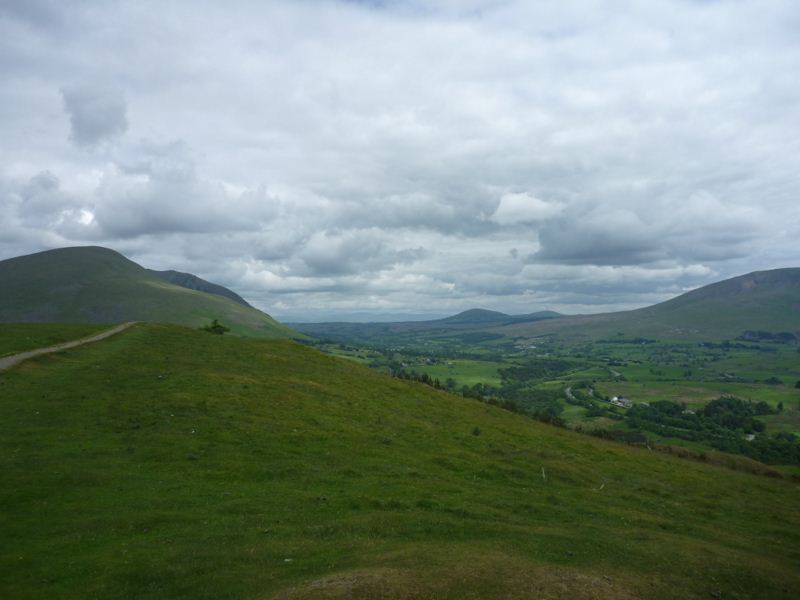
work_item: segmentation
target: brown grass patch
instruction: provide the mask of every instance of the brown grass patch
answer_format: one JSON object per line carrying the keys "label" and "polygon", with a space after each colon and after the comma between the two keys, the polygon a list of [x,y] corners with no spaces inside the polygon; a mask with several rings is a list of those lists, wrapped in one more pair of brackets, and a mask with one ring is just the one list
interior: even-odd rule
{"label": "brown grass patch", "polygon": [[573,568],[538,565],[499,563],[496,558],[471,567],[461,564],[449,569],[414,570],[381,568],[340,573],[317,579],[283,591],[272,597],[273,600],[466,600],[472,599],[503,600],[634,600],[642,597],[624,577],[617,573],[602,574],[580,571]]}

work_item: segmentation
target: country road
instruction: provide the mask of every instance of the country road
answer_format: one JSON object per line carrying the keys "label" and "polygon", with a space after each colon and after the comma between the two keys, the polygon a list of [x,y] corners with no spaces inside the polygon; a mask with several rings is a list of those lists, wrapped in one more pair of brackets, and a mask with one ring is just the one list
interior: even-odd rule
{"label": "country road", "polygon": [[133,326],[137,322],[127,322],[92,336],[52,346],[32,350],[0,358],[0,371],[5,370],[26,360],[40,355],[57,352],[90,343],[102,340]]}

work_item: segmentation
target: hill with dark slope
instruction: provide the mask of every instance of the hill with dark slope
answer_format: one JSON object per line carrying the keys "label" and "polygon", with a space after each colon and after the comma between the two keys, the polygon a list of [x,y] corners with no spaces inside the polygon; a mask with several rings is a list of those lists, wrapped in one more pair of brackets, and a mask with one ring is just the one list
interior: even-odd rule
{"label": "hill with dark slope", "polygon": [[97,247],[75,247],[52,250],[0,261],[0,322],[35,323],[114,323],[126,321],[166,322],[198,327],[218,318],[236,334],[272,337],[290,337],[297,334],[261,311],[224,296],[171,284],[113,250]]}
{"label": "hill with dark slope", "polygon": [[511,316],[501,312],[482,309],[471,309],[452,316],[437,320],[426,322],[428,323],[451,324],[467,324],[492,322],[493,323],[507,321]]}
{"label": "hill with dark slope", "polygon": [[787,268],[755,272],[702,287],[647,309],[658,314],[664,315],[681,311],[690,311],[699,313],[703,318],[722,308],[727,313],[745,313],[749,319],[754,313],[767,311],[771,313],[764,317],[781,319],[788,312],[794,311],[798,316],[800,322],[800,268]]}
{"label": "hill with dark slope", "polygon": [[531,324],[506,326],[492,330],[510,336],[532,336],[553,333],[571,337],[639,336],[666,339],[733,339],[747,331],[784,332],[800,337],[800,268],[787,268],[752,273],[705,286],[652,306],[636,310],[602,314],[565,317]]}
{"label": "hill with dark slope", "polygon": [[471,309],[443,319],[419,322],[427,326],[444,325],[476,325],[495,324],[499,323],[504,324],[520,322],[529,322],[559,317],[563,315],[553,311],[543,311],[521,315],[509,315],[501,312],[482,309]]}
{"label": "hill with dark slope", "polygon": [[543,424],[501,409],[379,373],[288,341],[216,336],[169,325],[140,324],[107,340],[24,363],[0,375],[0,507],[0,598],[127,598],[388,599],[490,600],[599,598],[618,599],[797,598],[800,593],[800,487],[791,481],[747,474],[608,442]]}
{"label": "hill with dark slope", "polygon": [[148,269],[149,273],[169,283],[185,288],[222,296],[228,298],[245,306],[251,306],[246,300],[236,293],[231,290],[220,285],[209,282],[192,274],[171,270],[159,271]]}

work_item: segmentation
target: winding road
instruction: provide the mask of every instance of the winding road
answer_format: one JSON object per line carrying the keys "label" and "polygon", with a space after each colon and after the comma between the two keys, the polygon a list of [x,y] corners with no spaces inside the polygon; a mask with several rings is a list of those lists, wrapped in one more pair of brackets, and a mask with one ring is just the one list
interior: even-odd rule
{"label": "winding road", "polygon": [[57,352],[90,343],[102,340],[122,331],[137,323],[135,322],[127,322],[92,336],[43,348],[36,349],[0,358],[0,371],[8,369],[30,358],[45,354]]}

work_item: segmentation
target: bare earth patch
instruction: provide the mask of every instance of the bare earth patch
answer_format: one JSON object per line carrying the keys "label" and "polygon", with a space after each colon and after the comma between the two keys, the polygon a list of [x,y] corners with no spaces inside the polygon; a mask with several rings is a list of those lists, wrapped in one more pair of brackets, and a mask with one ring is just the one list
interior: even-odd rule
{"label": "bare earth patch", "polygon": [[546,600],[631,600],[644,598],[617,574],[599,575],[561,567],[536,566],[523,569],[489,568],[485,565],[471,573],[464,565],[454,569],[425,571],[390,569],[358,570],[318,579],[283,591],[272,597],[272,600],[421,600],[474,599],[519,600],[527,599]]}

